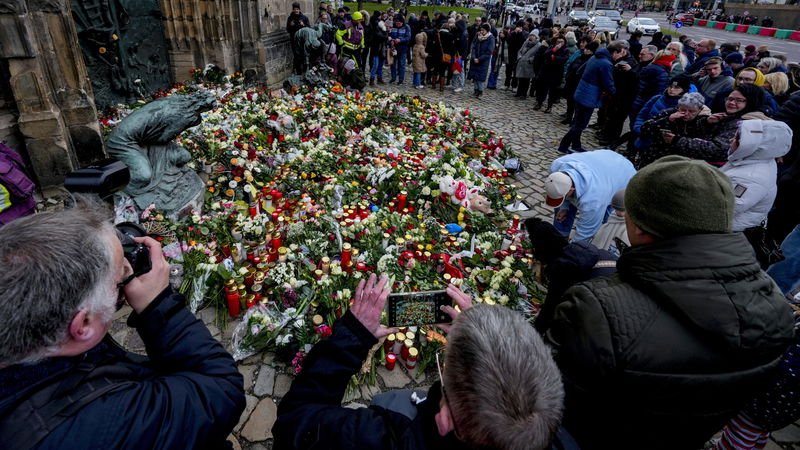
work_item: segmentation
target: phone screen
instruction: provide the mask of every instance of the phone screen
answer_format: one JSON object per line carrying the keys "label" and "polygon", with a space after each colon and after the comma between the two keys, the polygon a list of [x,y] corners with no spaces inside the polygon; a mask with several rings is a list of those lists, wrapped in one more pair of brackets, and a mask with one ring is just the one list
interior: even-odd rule
{"label": "phone screen", "polygon": [[387,302],[389,322],[389,327],[444,323],[448,323],[452,322],[452,318],[439,308],[444,305],[448,305],[452,306],[452,301],[445,291],[440,291],[432,291],[390,294]]}

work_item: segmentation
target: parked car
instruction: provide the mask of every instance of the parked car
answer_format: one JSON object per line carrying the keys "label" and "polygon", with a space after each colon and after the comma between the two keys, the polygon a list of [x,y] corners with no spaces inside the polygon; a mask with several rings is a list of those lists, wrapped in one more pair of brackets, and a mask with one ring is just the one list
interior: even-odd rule
{"label": "parked car", "polygon": [[569,13],[568,24],[570,26],[580,26],[588,24],[590,18],[587,12],[583,10],[574,10]]}
{"label": "parked car", "polygon": [[621,14],[616,10],[609,10],[605,11],[605,16],[612,20],[613,20],[619,25],[622,21],[623,19]]}
{"label": "parked car", "polygon": [[684,26],[692,26],[695,21],[695,16],[690,13],[680,13],[673,16],[671,20],[672,25],[678,21],[681,21]]}
{"label": "parked car", "polygon": [[658,23],[654,20],[650,18],[631,18],[627,25],[627,29],[628,33],[632,33],[637,30],[641,32],[646,35],[651,35],[656,32],[660,31],[660,27]]}
{"label": "parked car", "polygon": [[613,20],[609,18],[602,16],[594,16],[590,21],[591,25],[593,25],[592,29],[599,33],[599,32],[603,32],[608,31],[612,40],[617,37],[620,26]]}

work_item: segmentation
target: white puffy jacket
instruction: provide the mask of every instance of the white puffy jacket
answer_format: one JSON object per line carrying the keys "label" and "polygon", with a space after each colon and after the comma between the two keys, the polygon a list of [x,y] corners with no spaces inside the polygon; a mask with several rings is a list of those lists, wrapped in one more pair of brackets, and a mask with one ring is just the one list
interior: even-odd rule
{"label": "white puffy jacket", "polygon": [[761,224],[766,218],[776,196],[776,186],[777,166],[775,160],[788,152],[792,143],[792,130],[783,122],[771,120],[744,120],[740,123],[738,148],[729,154],[728,162],[720,169],[731,178],[735,199],[733,231],[740,231]]}

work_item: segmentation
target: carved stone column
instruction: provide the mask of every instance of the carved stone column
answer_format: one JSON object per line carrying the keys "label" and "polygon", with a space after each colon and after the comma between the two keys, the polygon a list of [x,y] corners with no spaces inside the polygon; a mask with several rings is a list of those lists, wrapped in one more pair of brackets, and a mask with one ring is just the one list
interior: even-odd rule
{"label": "carved stone column", "polygon": [[[292,0],[161,0],[165,32],[168,41],[172,73],[177,82],[190,79],[190,69],[201,68],[208,64],[214,64],[230,72],[238,71],[251,78],[270,84],[280,84],[291,72],[291,49],[285,28],[287,16],[291,11]],[[302,0],[301,5],[311,22],[315,20],[316,8],[313,0]]]}
{"label": "carved stone column", "polygon": [[19,114],[18,126],[25,142],[25,150],[39,183],[44,188],[61,184],[65,175],[79,166],[103,157],[104,151],[90,84],[77,43],[77,36],[71,18],[69,2],[62,0],[16,0],[0,2],[0,58],[7,59],[10,77],[9,83]]}

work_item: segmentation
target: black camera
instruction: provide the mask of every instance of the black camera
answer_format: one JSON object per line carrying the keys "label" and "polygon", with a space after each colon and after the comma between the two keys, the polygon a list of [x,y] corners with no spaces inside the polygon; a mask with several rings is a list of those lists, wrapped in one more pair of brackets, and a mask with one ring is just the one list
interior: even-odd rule
{"label": "black camera", "polygon": [[151,264],[149,250],[145,245],[135,242],[133,238],[146,236],[147,234],[143,228],[137,224],[130,222],[123,222],[116,225],[117,235],[122,245],[125,257],[128,261],[133,269],[132,277],[137,277],[151,271]]}

